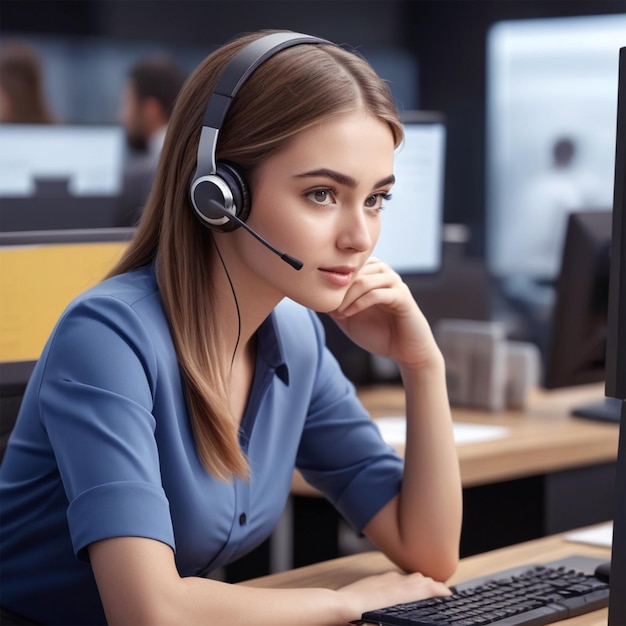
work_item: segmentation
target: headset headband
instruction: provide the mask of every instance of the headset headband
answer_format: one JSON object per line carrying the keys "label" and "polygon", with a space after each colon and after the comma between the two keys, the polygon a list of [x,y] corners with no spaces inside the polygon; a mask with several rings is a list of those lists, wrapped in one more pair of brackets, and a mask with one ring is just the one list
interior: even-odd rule
{"label": "headset headband", "polygon": [[302,44],[330,44],[331,42],[305,34],[289,32],[281,32],[267,35],[252,42],[239,51],[231,60],[224,69],[209,99],[204,113],[202,130],[198,147],[197,164],[195,179],[216,173],[216,151],[218,135],[227,112],[233,99],[241,86],[255,69],[266,60],[278,52],[286,48]]}

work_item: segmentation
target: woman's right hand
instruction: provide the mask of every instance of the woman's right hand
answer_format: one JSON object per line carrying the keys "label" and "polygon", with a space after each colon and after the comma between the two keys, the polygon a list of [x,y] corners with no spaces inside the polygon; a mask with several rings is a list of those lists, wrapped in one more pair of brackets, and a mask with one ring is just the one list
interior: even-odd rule
{"label": "woman's right hand", "polygon": [[354,615],[351,619],[358,619],[364,612],[378,609],[400,603],[409,602],[436,596],[450,595],[452,591],[443,583],[417,573],[408,574],[395,571],[390,571],[382,574],[371,576],[345,586],[338,590]]}

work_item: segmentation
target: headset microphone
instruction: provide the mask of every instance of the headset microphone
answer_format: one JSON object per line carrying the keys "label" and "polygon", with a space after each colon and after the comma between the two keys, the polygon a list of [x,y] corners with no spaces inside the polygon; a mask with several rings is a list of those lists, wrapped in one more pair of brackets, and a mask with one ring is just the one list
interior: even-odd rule
{"label": "headset microphone", "polygon": [[222,206],[216,201],[211,199],[208,202],[212,209],[216,210],[230,220],[234,221],[237,225],[241,227],[258,240],[262,244],[296,270],[300,270],[303,266],[303,262],[279,250],[273,246],[237,216],[229,212],[226,208]]}

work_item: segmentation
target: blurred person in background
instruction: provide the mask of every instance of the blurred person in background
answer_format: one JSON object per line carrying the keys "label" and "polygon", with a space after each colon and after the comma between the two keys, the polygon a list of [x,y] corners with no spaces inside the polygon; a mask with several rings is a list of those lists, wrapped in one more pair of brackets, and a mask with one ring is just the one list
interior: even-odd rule
{"label": "blurred person in background", "polygon": [[155,56],[141,60],[130,69],[122,94],[119,111],[119,121],[125,130],[127,141],[131,154],[126,168],[121,199],[121,210],[129,226],[133,225],[139,218],[150,191],[171,113],[176,99],[186,77],[185,71],[171,59],[165,56]]}
{"label": "blurred person in background", "polygon": [[519,194],[516,210],[523,220],[533,224],[532,232],[523,233],[521,226],[515,243],[517,255],[525,259],[530,271],[517,273],[506,277],[502,280],[502,288],[508,302],[520,316],[521,327],[518,331],[522,339],[533,342],[543,351],[547,350],[556,291],[555,287],[559,275],[568,220],[570,213],[593,207],[588,202],[585,185],[590,178],[585,171],[575,167],[579,149],[575,137],[564,135],[555,138],[551,144],[547,167],[529,180]]}
{"label": "blurred person in background", "polygon": [[0,49],[0,123],[47,124],[57,121],[46,101],[41,64],[37,51],[28,43],[20,40],[13,40],[5,42]]}

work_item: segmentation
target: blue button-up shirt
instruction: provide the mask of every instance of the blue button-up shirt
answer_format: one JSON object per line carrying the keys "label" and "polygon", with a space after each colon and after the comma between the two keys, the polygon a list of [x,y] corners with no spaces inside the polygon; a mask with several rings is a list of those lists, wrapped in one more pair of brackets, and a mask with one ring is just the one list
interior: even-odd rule
{"label": "blue button-up shirt", "polygon": [[107,280],[76,299],[63,314],[51,336],[32,375],[0,472],[0,494],[2,509],[2,605],[44,623],[83,624],[106,623],[86,551],[90,543],[114,536],[141,536],[161,541],[173,547],[180,576],[202,575],[240,557],[263,541],[272,532],[288,497],[294,467],[299,468],[309,483],[321,490],[358,531],[399,491],[403,461],[382,439],[326,345],[318,316],[291,301],[283,301],[258,329],[256,374],[241,426],[240,443],[252,469],[250,480],[219,481],[206,471],[196,453],[178,361],[152,269],[146,268]]}

